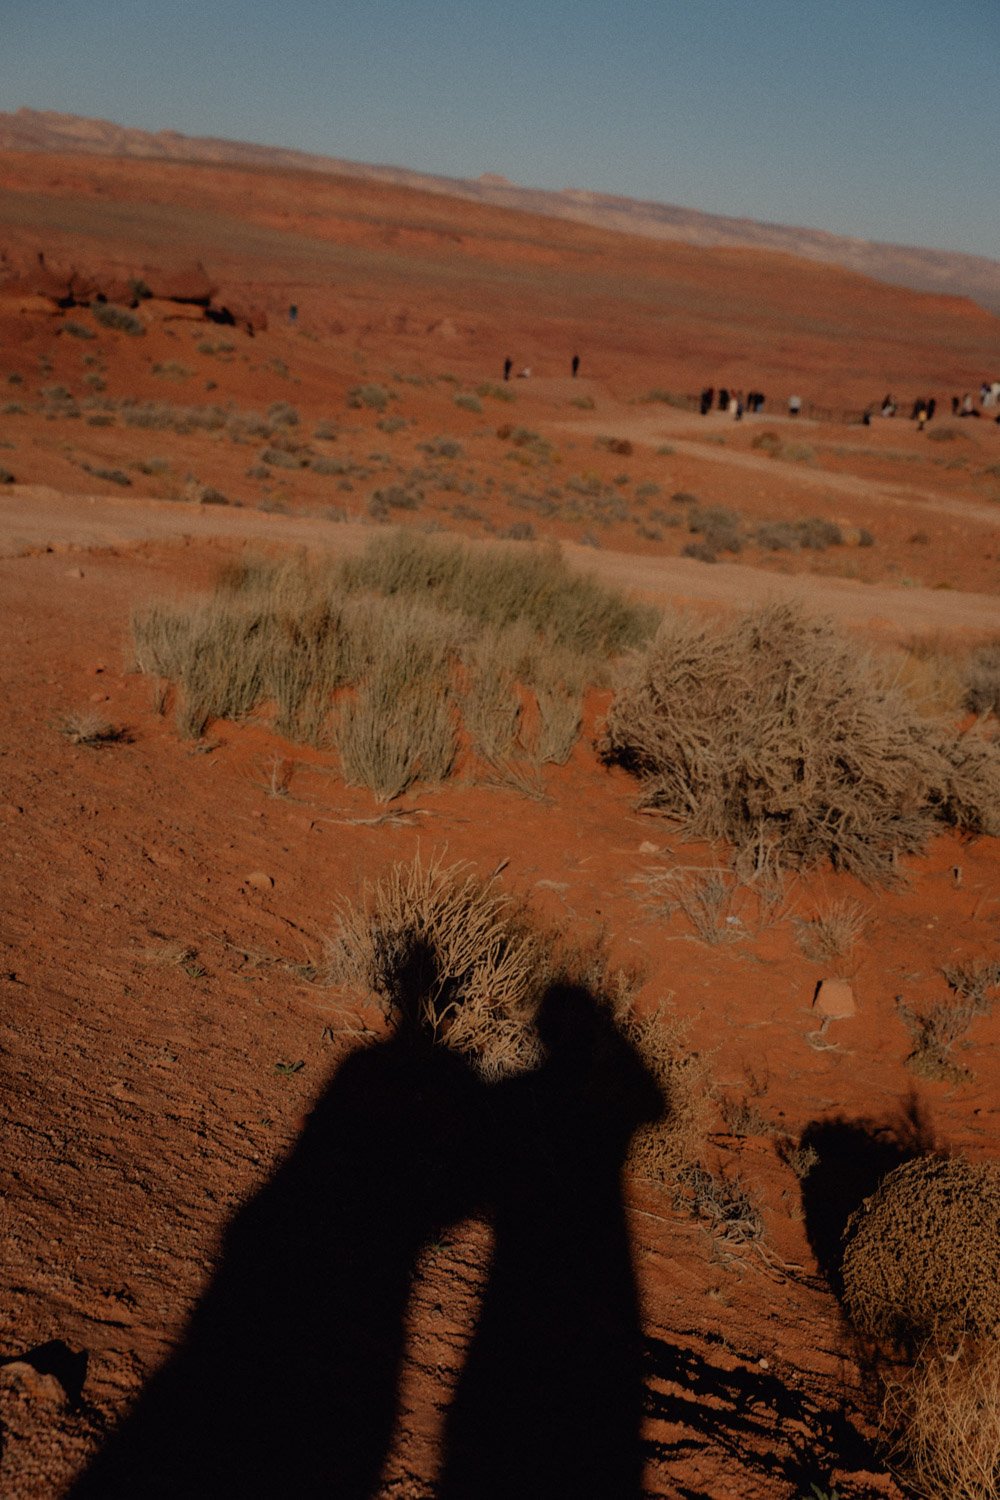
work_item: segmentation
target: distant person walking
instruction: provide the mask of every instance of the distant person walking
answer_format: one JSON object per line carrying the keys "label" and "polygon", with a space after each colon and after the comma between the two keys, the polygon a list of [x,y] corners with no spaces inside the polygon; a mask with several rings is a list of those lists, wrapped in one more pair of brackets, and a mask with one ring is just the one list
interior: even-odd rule
{"label": "distant person walking", "polygon": [[708,387],[702,391],[700,399],[700,413],[702,416],[706,415],[711,411],[714,399],[714,388]]}
{"label": "distant person walking", "polygon": [[577,378],[580,366],[580,357],[578,354],[574,354],[571,363],[571,375],[573,379]]}
{"label": "distant person walking", "polygon": [[797,395],[792,395],[788,401],[788,406],[789,416],[796,419],[800,414],[802,403],[801,397]]}
{"label": "distant person walking", "polygon": [[720,388],[718,394],[718,410],[724,412],[728,409],[729,401],[729,392],[727,388]]}
{"label": "distant person walking", "polygon": [[513,362],[512,358],[508,357],[504,359],[503,370],[503,381],[509,381],[513,367]]}
{"label": "distant person walking", "polygon": [[928,421],[932,420],[936,411],[936,398],[932,397],[927,401],[926,416]]}

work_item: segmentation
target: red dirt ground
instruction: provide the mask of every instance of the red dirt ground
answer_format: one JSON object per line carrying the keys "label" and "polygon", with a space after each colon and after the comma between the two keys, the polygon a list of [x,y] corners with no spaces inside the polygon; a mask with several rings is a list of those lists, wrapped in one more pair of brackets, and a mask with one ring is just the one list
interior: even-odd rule
{"label": "red dirt ground", "polygon": [[[0,814],[5,842],[0,1032],[6,1098],[0,1394],[0,1489],[12,1497],[61,1494],[173,1345],[216,1263],[229,1216],[267,1181],[374,1011],[314,978],[339,901],[421,849],[492,872],[576,936],[605,932],[613,960],[642,968],[641,1004],[687,1018],[722,1098],[755,1107],[746,1137],[715,1117],[707,1164],[744,1184],[764,1215],[761,1241],[728,1244],[678,1208],[669,1189],[633,1182],[627,1204],[647,1339],[644,1491],[648,1496],[800,1500],[815,1482],[849,1500],[900,1494],[875,1448],[870,1386],[819,1261],[826,1190],[850,1168],[835,1152],[921,1141],[995,1156],[1000,1105],[1000,1017],[978,1018],[960,1055],[969,1079],[950,1085],[914,1077],[896,997],[917,1008],[946,996],[942,965],[1000,956],[997,841],[941,834],[888,894],[824,870],[795,880],[760,930],[744,910],[735,941],[710,948],[647,901],[657,871],[718,864],[719,852],[681,844],[665,822],[637,813],[635,783],[596,759],[597,699],[569,765],[546,771],[547,802],[460,781],[403,797],[387,811],[339,780],[333,756],[288,745],[263,722],[213,724],[205,744],[182,741],[129,664],[129,612],[151,596],[208,586],[225,560],[251,546],[357,547],[370,532],[374,490],[409,483],[423,492],[411,520],[493,535],[525,520],[604,576],[662,602],[720,608],[791,590],[877,643],[931,637],[951,651],[1000,630],[997,577],[1000,428],[942,418],[923,434],[901,418],[864,428],[762,417],[739,425],[637,400],[653,388],[752,383],[831,405],[973,387],[996,344],[997,321],[970,307],[771,257],[685,251],[421,195],[344,182],[7,154],[0,163],[7,248],[127,272],[193,260],[270,308],[273,329],[253,336],[140,308],[145,337],[103,330],[85,309],[0,306],[0,374],[15,410],[0,411],[0,464],[16,481],[0,490]],[[414,1280],[396,1428],[378,1494],[414,1498],[433,1494],[444,1414],[475,1322],[490,1233],[473,1221],[425,1249]],[[126,400],[262,412],[279,400],[298,409],[293,438],[347,467],[341,476],[271,465],[269,478],[247,478],[269,440],[125,425]],[[842,523],[850,543],[820,552],[743,553],[713,566],[684,556],[679,491],[738,511],[746,524],[819,515]],[[825,971],[798,950],[795,924],[825,899],[851,897],[865,906],[869,926],[847,967],[859,1013],[818,1035],[812,996]],[[84,710],[129,728],[131,740],[96,751],[71,744],[61,721]],[[490,382],[507,350],[538,373],[470,412],[453,397]],[[829,1147],[819,1180],[801,1182],[778,1154],[780,1140],[805,1136]],[[378,412],[346,405],[348,389],[383,383],[406,427],[380,430]],[[590,371],[574,383],[560,373],[578,340]],[[795,451],[772,459],[752,441],[767,429]],[[419,448],[445,434],[463,446],[454,460]],[[304,307],[297,330],[273,319],[292,300]],[[539,443],[496,436],[505,423],[539,434]],[[198,505],[204,485],[222,490],[230,505]],[[99,478],[82,464],[129,477],[128,487]],[[71,320],[95,330],[91,341],[64,332]]]}

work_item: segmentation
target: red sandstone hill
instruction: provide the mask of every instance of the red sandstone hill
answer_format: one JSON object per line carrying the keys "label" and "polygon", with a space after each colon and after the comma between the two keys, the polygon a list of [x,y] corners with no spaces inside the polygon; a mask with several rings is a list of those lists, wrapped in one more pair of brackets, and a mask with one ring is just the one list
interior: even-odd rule
{"label": "red sandstone hill", "polygon": [[150,132],[55,112],[22,108],[11,114],[0,113],[0,149],[57,152],[82,152],[117,157],[263,167],[278,170],[313,171],[407,186],[656,239],[703,247],[754,248],[781,252],[846,268],[883,281],[919,290],[971,297],[985,307],[1000,313],[1000,262],[987,258],[933,249],[861,240],[810,228],[780,225],[705,213],[694,209],[569,188],[556,191],[523,188],[492,172],[473,181],[417,172],[400,167],[359,163],[283,148],[211,138],[189,137],[173,130]]}

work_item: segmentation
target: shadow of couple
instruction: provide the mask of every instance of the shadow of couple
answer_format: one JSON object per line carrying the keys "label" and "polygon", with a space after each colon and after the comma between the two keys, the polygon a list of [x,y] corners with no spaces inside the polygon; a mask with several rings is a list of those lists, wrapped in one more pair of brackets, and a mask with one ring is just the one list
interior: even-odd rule
{"label": "shadow of couple", "polygon": [[659,1087],[599,996],[577,983],[552,984],[535,1019],[543,1056],[536,1068],[488,1083],[428,1025],[427,995],[434,992],[433,955],[413,948],[396,976],[393,1031],[386,1041],[352,1052],[336,1070],[289,1155],[227,1228],[217,1269],[172,1355],[71,1492],[73,1500],[97,1497],[321,1496],[361,1500],[376,1494],[393,1437],[415,1267],[421,1250],[450,1226],[478,1215],[491,1221],[494,1248],[475,1329],[447,1418],[434,1493],[442,1500],[491,1500],[566,1495],[637,1500],[641,1493],[642,1329],[620,1178],[632,1135],[664,1110]]}

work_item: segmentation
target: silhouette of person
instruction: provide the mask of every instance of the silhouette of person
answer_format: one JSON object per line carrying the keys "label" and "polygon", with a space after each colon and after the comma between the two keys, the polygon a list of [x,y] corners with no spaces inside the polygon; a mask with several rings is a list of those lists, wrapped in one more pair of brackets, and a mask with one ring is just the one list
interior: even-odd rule
{"label": "silhouette of person", "polygon": [[390,1039],[348,1055],[318,1102],[293,1149],[263,1189],[236,1214],[225,1235],[220,1266],[186,1328],[181,1347],[149,1383],[135,1409],[71,1491],[74,1499],[178,1500],[182,1497],[325,1497],[364,1500],[375,1492],[392,1436],[412,1276],[418,1252],[443,1227],[474,1211],[483,1150],[482,1105],[488,1091],[464,1060],[435,1041],[425,1002],[438,983],[428,950],[415,944],[398,969],[393,999],[397,1027]]}
{"label": "silhouette of person", "polygon": [[574,354],[571,363],[571,370],[572,378],[576,378],[578,374],[580,366],[580,357],[578,354]]}
{"label": "silhouette of person", "polygon": [[642,1336],[629,1233],[622,1200],[621,1173],[631,1137],[639,1126],[660,1116],[663,1104],[657,1085],[602,1003],[584,989],[560,984],[549,989],[538,1012],[537,1027],[547,1055],[539,1068],[493,1086],[491,1105],[495,1144],[491,1166],[495,1248],[479,1320],[447,1423],[439,1500],[551,1500],[558,1495],[590,1500],[637,1500],[641,1493]]}
{"label": "silhouette of person", "polygon": [[509,381],[513,367],[513,361],[511,357],[506,357],[503,366],[503,378],[505,382]]}

